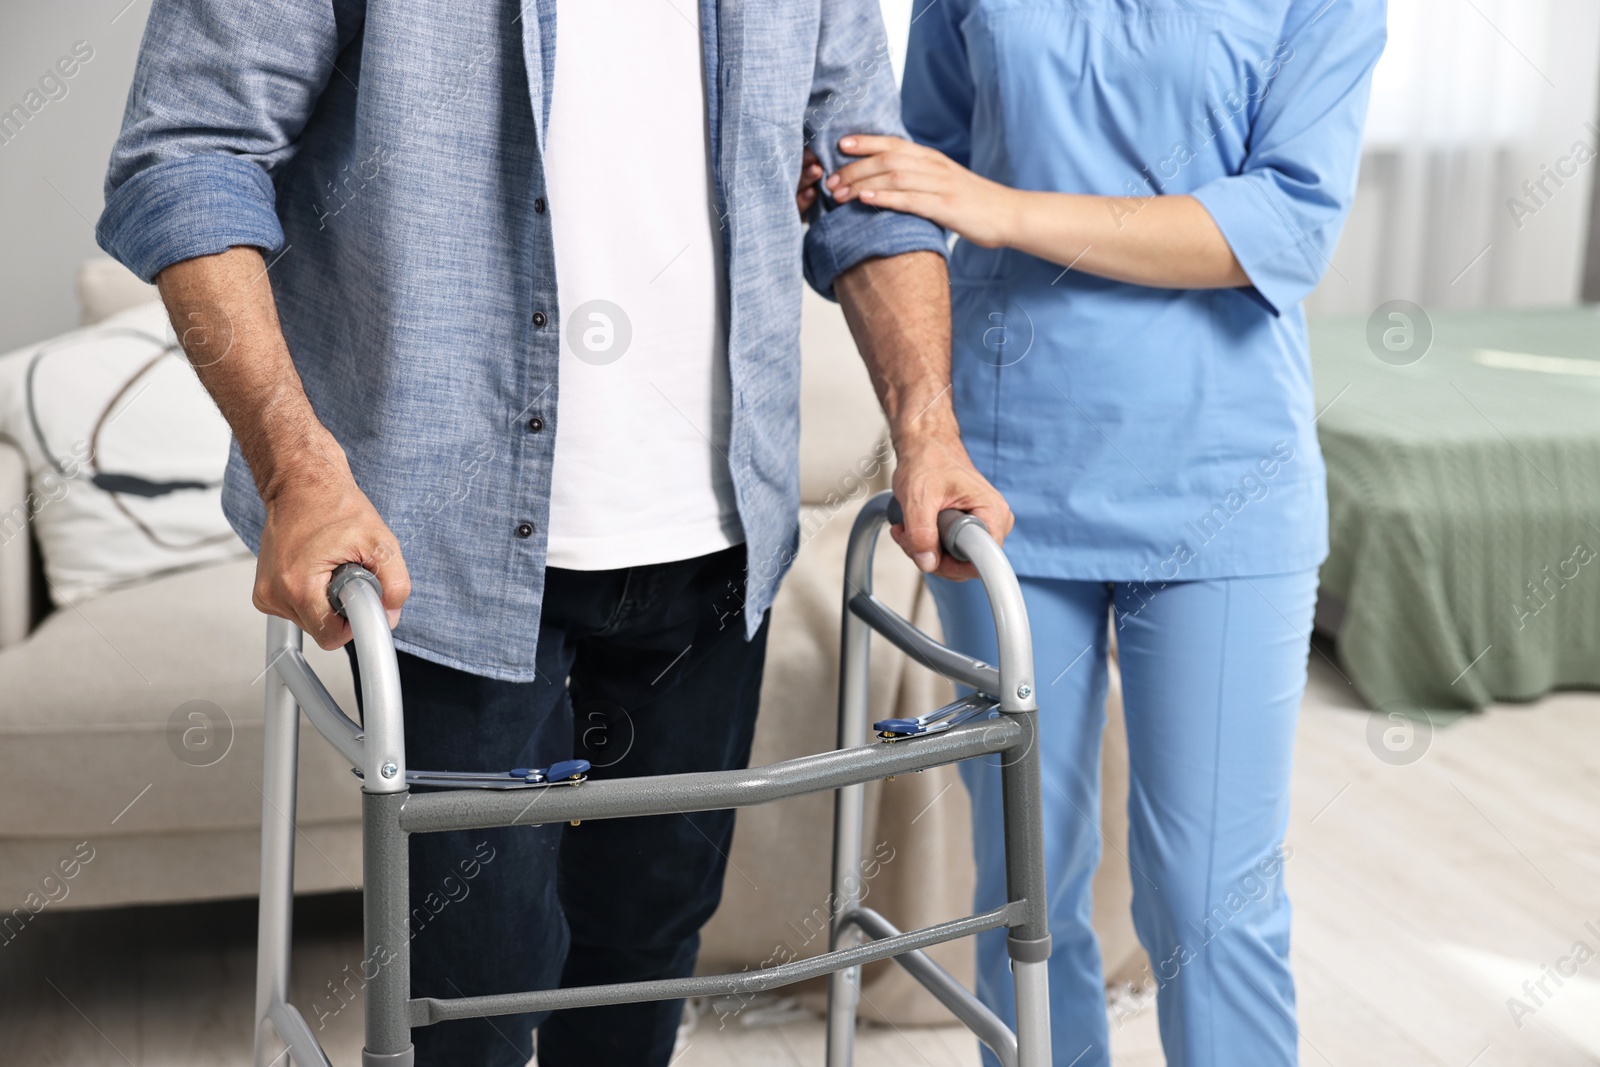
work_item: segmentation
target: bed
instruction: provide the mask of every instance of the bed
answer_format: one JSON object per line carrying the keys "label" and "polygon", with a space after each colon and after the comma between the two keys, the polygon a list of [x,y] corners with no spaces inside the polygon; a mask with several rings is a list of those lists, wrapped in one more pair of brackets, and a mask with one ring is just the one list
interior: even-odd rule
{"label": "bed", "polygon": [[1335,637],[1339,666],[1372,708],[1466,711],[1497,701],[1529,701],[1555,688],[1600,687],[1600,315],[1591,309],[1456,313],[1423,314],[1385,305],[1372,318],[1321,320],[1310,325],[1320,438],[1328,469],[1331,552],[1322,573],[1317,628]]}

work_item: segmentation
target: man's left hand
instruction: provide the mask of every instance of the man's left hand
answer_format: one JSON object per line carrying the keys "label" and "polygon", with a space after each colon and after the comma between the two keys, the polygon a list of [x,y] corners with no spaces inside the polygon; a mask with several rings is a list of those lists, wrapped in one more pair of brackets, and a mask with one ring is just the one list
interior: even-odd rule
{"label": "man's left hand", "polygon": [[948,508],[968,512],[981,520],[997,542],[1003,542],[1013,527],[1014,517],[1004,498],[975,468],[958,436],[948,433],[914,435],[896,445],[897,465],[893,479],[894,493],[904,511],[905,525],[891,527],[891,536],[923,571],[959,581],[976,576],[974,567],[947,554],[940,543],[937,519],[939,512]]}
{"label": "man's left hand", "polygon": [[796,205],[802,219],[818,199],[820,182],[824,175],[824,170],[818,158],[808,146],[803,150],[802,165],[797,186]]}

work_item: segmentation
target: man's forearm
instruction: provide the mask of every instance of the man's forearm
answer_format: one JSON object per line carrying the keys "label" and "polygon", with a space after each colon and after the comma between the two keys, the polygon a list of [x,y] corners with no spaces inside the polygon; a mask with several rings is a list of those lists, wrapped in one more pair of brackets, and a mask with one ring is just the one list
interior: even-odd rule
{"label": "man's forearm", "polygon": [[262,256],[255,248],[237,247],[223,253],[178,262],[162,270],[156,281],[180,341],[198,375],[233,430],[264,500],[272,500],[287,479],[312,479],[349,473],[342,450],[313,413],[283,337]]}
{"label": "man's forearm", "polygon": [[919,437],[959,437],[950,392],[950,352],[951,328],[948,276],[944,259],[935,252],[923,251],[865,261],[838,276],[834,288],[890,425],[892,439],[898,451]]}
{"label": "man's forearm", "polygon": [[396,623],[411,586],[398,542],[354,480],[342,448],[313,412],[283,336],[261,254],[253,248],[237,247],[220,254],[190,259],[164,268],[156,278],[164,301],[189,360],[231,427],[252,472],[265,507],[252,600],[260,611],[292,620],[328,650],[349,640],[349,624],[332,611],[325,594],[330,576],[343,562],[359,562],[378,576],[391,625]]}
{"label": "man's forearm", "polygon": [[890,424],[897,461],[893,489],[905,512],[905,523],[891,534],[922,570],[957,579],[973,575],[972,565],[954,560],[941,550],[936,521],[938,512],[948,507],[977,515],[997,539],[1004,540],[1014,521],[1003,499],[974,468],[962,442],[954,410],[951,379],[951,321],[947,267],[936,252],[920,251],[865,261],[836,277],[834,287]]}

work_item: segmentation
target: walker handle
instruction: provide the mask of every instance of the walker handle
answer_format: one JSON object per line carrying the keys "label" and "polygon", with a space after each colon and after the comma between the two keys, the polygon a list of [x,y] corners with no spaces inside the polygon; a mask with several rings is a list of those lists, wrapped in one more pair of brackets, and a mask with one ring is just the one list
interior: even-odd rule
{"label": "walker handle", "polygon": [[[972,525],[988,533],[987,525],[973,514],[955,509],[944,509],[939,512],[937,521],[941,542],[946,552],[959,561],[970,562],[969,556],[957,546],[961,530]],[[904,526],[904,510],[897,498],[891,498],[886,510],[886,516],[890,525]]]}
{"label": "walker handle", "polygon": [[352,582],[362,582],[367,583],[382,600],[382,588],[379,579],[362,565],[356,562],[343,563],[333,571],[327,589],[327,594],[330,604],[339,615],[349,618],[346,607],[347,593]]}
{"label": "walker handle", "polygon": [[365,757],[363,791],[370,793],[400,792],[406,790],[406,770],[402,700],[396,650],[382,599],[382,587],[378,578],[358,562],[346,562],[335,569],[326,590],[331,607],[349,621],[359,669],[362,698],[363,745]]}
{"label": "walker handle", "polygon": [[[972,564],[987,595],[994,618],[999,649],[999,664],[990,666],[937,642],[872,596],[871,545],[884,523],[904,526],[904,509],[887,490],[869,500],[858,517],[847,548],[845,612],[857,617],[915,659],[947,677],[998,698],[1004,712],[1030,712],[1036,710],[1031,633],[1020,584],[1002,549],[978,517],[956,509],[944,509],[937,516],[943,547],[955,559]],[[841,730],[841,738],[855,738],[855,733]]]}

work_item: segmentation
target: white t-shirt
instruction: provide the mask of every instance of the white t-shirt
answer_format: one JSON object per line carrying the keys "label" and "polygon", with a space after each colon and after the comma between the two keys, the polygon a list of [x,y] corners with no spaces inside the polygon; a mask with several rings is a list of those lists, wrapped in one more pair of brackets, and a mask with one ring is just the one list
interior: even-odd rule
{"label": "white t-shirt", "polygon": [[722,302],[722,251],[709,162],[706,98],[698,4],[643,0],[560,0],[545,168],[557,274],[562,335],[547,565],[587,571],[693,558],[743,542],[728,462],[730,392]]}

